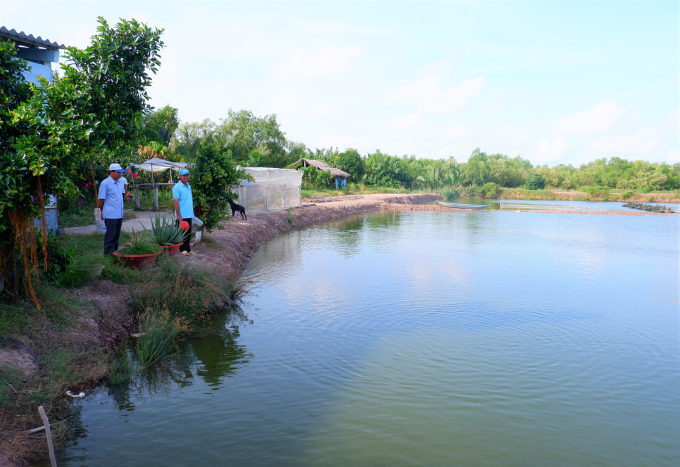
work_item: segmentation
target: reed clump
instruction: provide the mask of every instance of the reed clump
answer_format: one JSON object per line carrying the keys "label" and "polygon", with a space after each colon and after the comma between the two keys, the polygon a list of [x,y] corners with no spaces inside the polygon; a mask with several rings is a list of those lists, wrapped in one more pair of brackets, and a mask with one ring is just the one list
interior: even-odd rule
{"label": "reed clump", "polygon": [[157,267],[146,275],[144,280],[129,286],[132,307],[138,317],[145,313],[163,313],[167,310],[172,318],[181,318],[190,329],[194,326],[198,325],[210,315],[222,311],[229,311],[242,302],[245,293],[241,285],[233,281],[227,280],[208,271],[186,264],[181,264],[172,258],[167,257],[157,260]]}

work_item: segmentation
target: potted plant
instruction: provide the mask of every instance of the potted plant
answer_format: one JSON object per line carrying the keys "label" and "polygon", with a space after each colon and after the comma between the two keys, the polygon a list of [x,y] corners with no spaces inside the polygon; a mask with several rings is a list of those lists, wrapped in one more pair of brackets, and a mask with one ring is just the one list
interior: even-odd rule
{"label": "potted plant", "polygon": [[157,256],[161,253],[160,245],[154,240],[150,241],[147,231],[137,232],[132,230],[132,240],[131,244],[127,245],[122,249],[113,253],[113,255],[124,261],[125,265],[133,267],[138,267],[144,264],[154,264]]}
{"label": "potted plant", "polygon": [[163,216],[157,214],[152,221],[152,230],[150,235],[160,246],[161,250],[166,251],[170,257],[177,255],[184,238],[186,231],[183,230],[172,221]]}

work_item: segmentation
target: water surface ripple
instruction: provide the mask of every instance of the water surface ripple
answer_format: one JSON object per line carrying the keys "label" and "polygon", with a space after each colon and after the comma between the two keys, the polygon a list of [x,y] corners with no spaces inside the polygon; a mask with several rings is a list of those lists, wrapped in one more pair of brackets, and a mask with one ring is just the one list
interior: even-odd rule
{"label": "water surface ripple", "polygon": [[531,213],[382,212],[351,217],[292,231],[268,241],[254,256],[245,276],[255,287],[247,313],[254,322],[234,329],[217,319],[214,334],[182,342],[183,358],[170,369],[151,373],[124,386],[103,388],[82,403],[83,436],[58,459],[61,466],[347,466],[574,466],[669,466],[680,465],[680,362],[678,346],[678,217],[546,215]]}

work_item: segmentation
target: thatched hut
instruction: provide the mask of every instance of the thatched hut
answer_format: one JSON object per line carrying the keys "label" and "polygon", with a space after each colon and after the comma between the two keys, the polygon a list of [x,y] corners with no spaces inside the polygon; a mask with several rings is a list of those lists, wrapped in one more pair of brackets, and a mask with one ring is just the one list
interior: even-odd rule
{"label": "thatched hut", "polygon": [[350,174],[339,169],[331,166],[323,161],[312,159],[304,159],[304,158],[291,165],[293,167],[301,168],[308,167],[314,167],[317,169],[324,171],[329,171],[334,178],[335,176],[336,188],[342,188],[346,187],[347,180],[350,176]]}

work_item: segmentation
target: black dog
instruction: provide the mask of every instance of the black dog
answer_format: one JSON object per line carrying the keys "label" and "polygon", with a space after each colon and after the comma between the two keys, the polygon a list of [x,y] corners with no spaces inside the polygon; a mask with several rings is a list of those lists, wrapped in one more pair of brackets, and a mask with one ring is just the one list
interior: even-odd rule
{"label": "black dog", "polygon": [[235,203],[231,200],[228,200],[231,208],[232,210],[232,217],[235,217],[235,213],[238,212],[241,214],[242,219],[243,219],[247,220],[247,216],[246,216],[244,207],[240,205]]}

